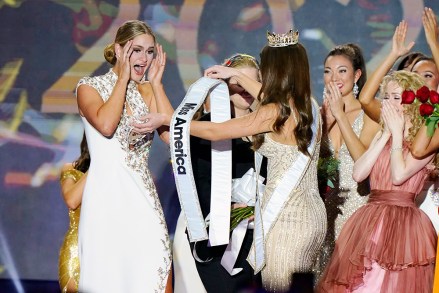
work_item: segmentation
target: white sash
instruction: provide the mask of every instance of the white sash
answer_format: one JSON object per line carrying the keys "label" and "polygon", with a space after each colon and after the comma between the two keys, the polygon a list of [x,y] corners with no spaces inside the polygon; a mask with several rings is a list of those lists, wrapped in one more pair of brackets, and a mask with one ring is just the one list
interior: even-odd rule
{"label": "white sash", "polygon": [[[189,122],[208,94],[210,95],[211,109],[211,122],[222,122],[230,119],[230,99],[227,86],[223,81],[202,77],[191,86],[182,102],[174,113],[170,125],[170,149],[175,180],[182,211],[185,215],[189,237],[191,242],[204,240],[208,238],[205,222],[201,210],[193,174],[190,153],[190,127]],[[229,242],[231,186],[232,179],[231,172],[231,140],[212,142],[212,176],[211,205],[209,237],[211,245],[222,245]]]}
{"label": "white sash", "polygon": [[255,217],[254,240],[253,246],[247,259],[250,264],[253,268],[255,274],[262,270],[265,265],[265,245],[264,241],[279,216],[291,193],[297,186],[300,182],[308,167],[311,158],[315,149],[317,138],[317,131],[319,124],[319,109],[317,104],[313,101],[312,106],[313,118],[313,122],[311,127],[313,135],[310,144],[307,149],[311,157],[309,157],[300,152],[297,158],[292,164],[280,181],[266,205],[265,209],[261,212],[261,197],[258,197],[255,207]]}

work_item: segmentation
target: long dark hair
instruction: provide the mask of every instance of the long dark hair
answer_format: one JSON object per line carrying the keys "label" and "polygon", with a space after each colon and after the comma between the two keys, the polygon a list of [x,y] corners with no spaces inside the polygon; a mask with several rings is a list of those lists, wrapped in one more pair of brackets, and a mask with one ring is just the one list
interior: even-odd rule
{"label": "long dark hair", "polygon": [[[406,70],[412,71],[413,66],[419,61],[421,60],[419,59],[427,58],[427,56],[420,52],[410,52],[403,57],[397,66],[396,70],[403,70],[408,69]],[[410,65],[410,69],[409,67]]]}
{"label": "long dark hair", "polygon": [[341,55],[346,57],[352,64],[354,71],[360,70],[361,74],[357,82],[359,93],[361,91],[367,79],[366,65],[361,48],[357,44],[351,43],[340,45],[335,47],[329,52],[324,61],[325,64],[327,60],[330,56],[339,56]]}
{"label": "long dark hair", "polygon": [[90,156],[87,142],[86,137],[84,132],[83,137],[80,146],[80,151],[81,151],[80,155],[77,160],[73,162],[73,166],[75,169],[80,171],[84,173],[89,170],[90,162]]}
{"label": "long dark hair", "polygon": [[[274,132],[279,132],[286,121],[293,114],[290,104],[291,100],[298,115],[297,122],[294,132],[299,151],[309,156],[307,148],[311,141],[312,137],[312,132],[311,125],[313,121],[311,98],[311,90],[309,64],[306,50],[302,44],[298,43],[284,47],[264,47],[260,55],[261,59],[261,65],[262,87],[258,96],[261,105],[266,105],[272,103],[278,106],[278,115],[273,125]],[[258,149],[264,141],[263,135],[259,134],[254,137],[253,149]]]}

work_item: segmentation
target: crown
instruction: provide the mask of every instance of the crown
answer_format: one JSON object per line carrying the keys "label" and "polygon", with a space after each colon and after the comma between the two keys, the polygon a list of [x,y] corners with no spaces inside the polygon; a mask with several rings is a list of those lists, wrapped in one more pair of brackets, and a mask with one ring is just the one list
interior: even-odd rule
{"label": "crown", "polygon": [[279,34],[273,33],[267,31],[267,35],[268,45],[270,47],[283,47],[296,44],[298,43],[299,34],[298,30],[296,30],[290,29],[287,33],[283,34]]}

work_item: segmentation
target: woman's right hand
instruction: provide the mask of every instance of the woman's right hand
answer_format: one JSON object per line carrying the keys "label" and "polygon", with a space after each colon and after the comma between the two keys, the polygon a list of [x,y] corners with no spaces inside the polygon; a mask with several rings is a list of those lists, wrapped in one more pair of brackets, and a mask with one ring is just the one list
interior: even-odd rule
{"label": "woman's right hand", "polygon": [[117,74],[120,80],[126,81],[128,83],[131,77],[131,71],[130,58],[132,54],[133,50],[132,45],[133,41],[129,40],[125,45],[122,50],[121,56],[117,56],[117,62],[119,63],[118,70]]}
{"label": "woman's right hand", "polygon": [[399,24],[396,28],[393,36],[392,43],[392,48],[391,52],[397,56],[400,57],[405,55],[410,52],[410,51],[413,47],[415,43],[414,41],[410,42],[407,46],[405,45],[406,35],[408,27],[407,22],[403,20]]}

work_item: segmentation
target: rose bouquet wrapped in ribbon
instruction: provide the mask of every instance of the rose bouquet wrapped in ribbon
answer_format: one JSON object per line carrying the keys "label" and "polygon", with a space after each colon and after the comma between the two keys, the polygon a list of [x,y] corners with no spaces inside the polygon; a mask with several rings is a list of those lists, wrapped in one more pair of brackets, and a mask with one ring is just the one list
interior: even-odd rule
{"label": "rose bouquet wrapped in ribbon", "polygon": [[420,102],[419,110],[419,114],[425,119],[425,123],[427,127],[427,134],[431,137],[438,126],[439,120],[439,93],[434,90],[430,90],[427,86],[423,86],[415,92],[411,90],[405,90],[402,94],[401,98],[402,100],[401,104],[412,104],[416,100]]}
{"label": "rose bouquet wrapped in ribbon", "polygon": [[257,172],[252,167],[240,178],[232,179],[232,202],[242,205],[244,206],[242,207],[231,209],[230,230],[232,234],[228,245],[221,260],[221,264],[231,276],[238,274],[243,268],[234,268],[237,259],[245,236],[247,231],[251,226],[250,220],[249,218],[254,215],[254,206],[256,202],[256,196],[259,196],[263,194],[265,187],[263,183],[265,179],[261,176],[258,176]]}

